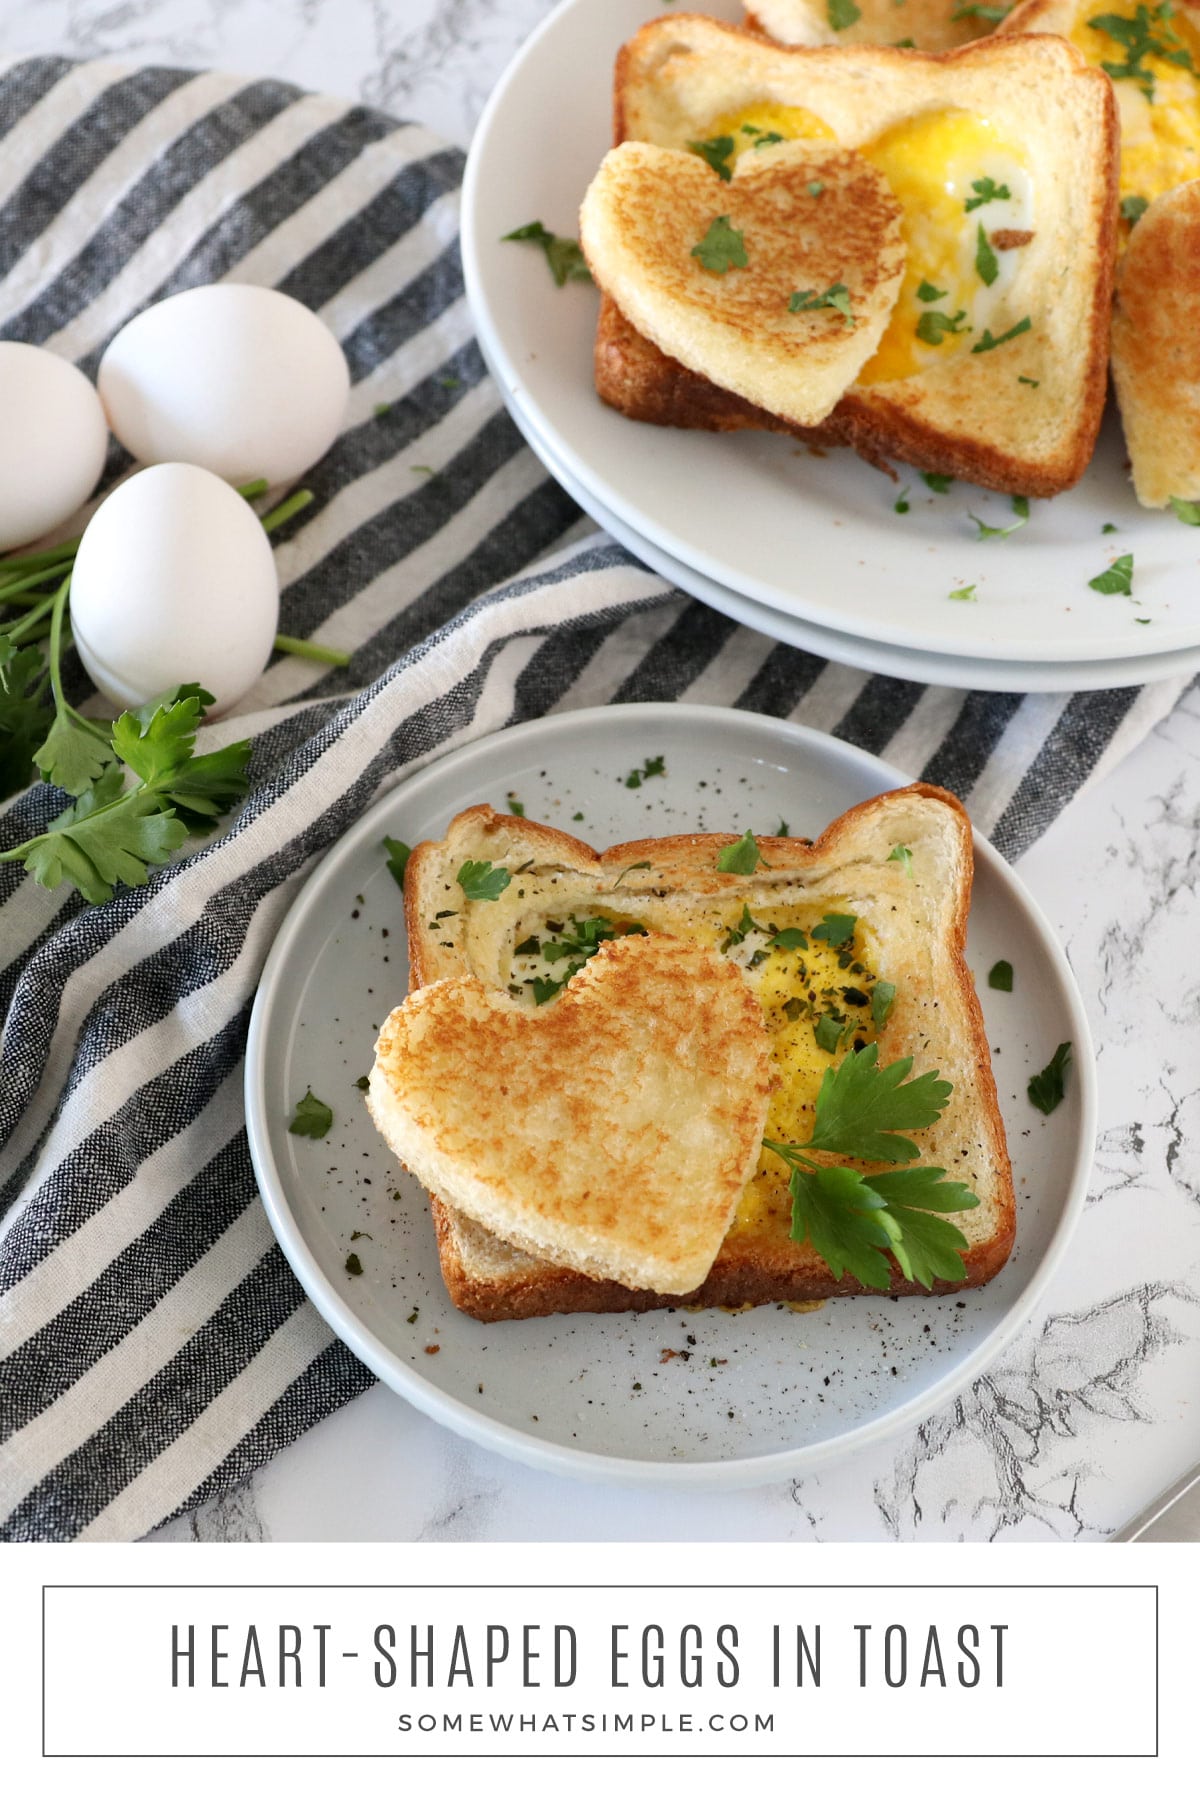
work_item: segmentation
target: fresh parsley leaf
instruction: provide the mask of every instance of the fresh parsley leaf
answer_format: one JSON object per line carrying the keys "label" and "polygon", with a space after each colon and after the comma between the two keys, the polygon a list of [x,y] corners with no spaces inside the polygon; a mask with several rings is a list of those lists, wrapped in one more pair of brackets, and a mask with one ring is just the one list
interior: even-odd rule
{"label": "fresh parsley leaf", "polygon": [[570,280],[592,280],[579,241],[559,236],[547,230],[540,221],[535,221],[504,235],[501,241],[526,241],[534,243],[542,248],[556,285],[561,288]]}
{"label": "fresh parsley leaf", "polygon": [[819,924],[812,929],[812,938],[826,942],[834,948],[847,943],[853,938],[854,929],[857,923],[857,915],[843,913],[831,912],[825,914]]}
{"label": "fresh parsley leaf", "polygon": [[886,1171],[868,1178],[871,1189],[887,1203],[880,1219],[892,1237],[890,1249],[906,1278],[929,1290],[936,1279],[961,1282],[967,1272],[960,1253],[968,1247],[968,1239],[939,1214],[972,1209],[980,1202],[964,1184],[947,1180],[943,1169],[927,1166]]}
{"label": "fresh parsley leaf", "polygon": [[146,883],[150,866],[164,864],[187,837],[186,827],[168,812],[161,812],[157,796],[141,787],[124,792],[124,776],[114,764],[38,837],[18,848],[26,869],[42,887],[52,888],[69,879],[90,903],[99,904],[110,899],[118,883],[138,887]]}
{"label": "fresh parsley leaf", "polygon": [[968,602],[975,601],[977,597],[976,590],[977,584],[971,583],[949,591],[948,598],[953,601]]}
{"label": "fresh parsley leaf", "polygon": [[810,197],[816,198],[820,196],[824,191],[825,184],[821,181],[817,180],[811,180],[807,185],[807,191]]}
{"label": "fresh parsley leaf", "polygon": [[512,878],[509,871],[486,860],[475,861],[468,859],[459,869],[456,879],[466,898],[472,901],[496,901],[509,886]]}
{"label": "fresh parsley leaf", "polygon": [[[753,148],[758,151],[773,144],[785,141],[782,133],[765,131],[759,133]],[[813,184],[809,184],[810,193]]]}
{"label": "fresh parsley leaf", "polygon": [[1087,585],[1092,589],[1103,594],[1131,595],[1134,559],[1130,552],[1117,557],[1109,568],[1090,580]]}
{"label": "fresh parsley leaf", "polygon": [[41,650],[33,645],[19,647],[7,636],[0,636],[0,802],[28,786],[34,775],[34,756],[46,736],[47,725],[52,716],[43,699],[49,676]]}
{"label": "fresh parsley leaf", "polygon": [[999,269],[998,257],[981,224],[977,227],[977,240],[974,264],[977,273],[985,286],[990,287],[998,277]]}
{"label": "fresh parsley leaf", "polygon": [[643,861],[630,865],[621,871],[613,885],[614,889],[620,886],[626,875],[637,870],[646,869],[652,867],[651,861]]}
{"label": "fresh parsley leaf", "polygon": [[400,840],[385,835],[382,841],[387,854],[387,866],[398,886],[403,889],[406,870],[411,852],[409,846]]}
{"label": "fresh parsley leaf", "polygon": [[346,1258],[344,1266],[346,1272],[353,1277],[362,1276],[363,1268],[359,1255],[355,1252],[350,1252]]}
{"label": "fresh parsley leaf", "polygon": [[692,248],[691,255],[697,258],[710,273],[723,274],[734,268],[745,268],[748,263],[742,232],[731,226],[729,215],[719,215],[709,226],[703,239]]}
{"label": "fresh parsley leaf", "polygon": [[996,962],[990,970],[987,978],[989,987],[994,990],[1011,993],[1013,989],[1013,967],[1010,961],[1002,959]]}
{"label": "fresh parsley leaf", "polygon": [[1172,497],[1169,502],[1176,517],[1182,522],[1190,526],[1200,526],[1200,503]]}
{"label": "fresh parsley leaf", "polygon": [[718,852],[716,863],[717,870],[724,873],[751,874],[757,869],[762,859],[756,840],[748,829],[735,843],[726,846]]}
{"label": "fresh parsley leaf", "polygon": [[878,1028],[882,1028],[890,1014],[894,1002],[896,991],[895,984],[881,980],[876,982],[871,998],[872,1023]]}
{"label": "fresh parsley leaf", "polygon": [[818,1047],[830,1053],[836,1052],[840,1045],[845,1019],[832,1011],[820,1015],[814,1026],[814,1036]]}
{"label": "fresh parsley leaf", "polygon": [[1069,1041],[1059,1045],[1049,1063],[1029,1080],[1027,1092],[1031,1103],[1046,1116],[1052,1113],[1063,1100],[1065,1093],[1065,1077],[1071,1058],[1072,1046]]}
{"label": "fresh parsley leaf", "polygon": [[893,504],[893,511],[898,514],[907,514],[911,509],[907,496],[910,490],[907,484],[901,491]]}
{"label": "fresh parsley leaf", "polygon": [[835,283],[819,294],[813,289],[793,292],[788,301],[788,311],[793,314],[827,309],[837,311],[842,317],[846,324],[852,326],[855,322],[851,308],[849,288],[843,283]]}
{"label": "fresh parsley leaf", "polygon": [[518,799],[514,793],[510,792],[507,796],[507,804],[509,813],[514,816],[524,818],[526,815],[524,804]]}
{"label": "fresh parsley leaf", "polygon": [[1012,511],[1020,520],[1025,521],[1030,518],[1030,503],[1027,497],[1014,494],[1011,498]]}
{"label": "fresh parsley leaf", "polygon": [[826,6],[828,22],[835,32],[846,30],[861,18],[861,10],[854,0],[827,0]]}
{"label": "fresh parsley leaf", "polygon": [[1012,340],[1030,330],[1032,326],[1031,317],[1027,315],[1007,331],[995,338],[989,329],[985,329],[979,341],[970,348],[972,354],[990,351]]}
{"label": "fresh parsley leaf", "polygon": [[931,1071],[909,1081],[913,1057],[902,1058],[882,1068],[878,1067],[878,1046],[872,1043],[860,1051],[849,1053],[838,1066],[826,1070],[817,1099],[813,1131],[809,1147],[868,1161],[899,1163],[914,1161],[921,1153],[899,1130],[924,1128],[938,1120],[951,1091],[951,1084]]}
{"label": "fresh parsley leaf", "polygon": [[1025,375],[1018,375],[1017,379],[1018,383],[1029,387],[1035,389],[1040,386],[1040,381]]}
{"label": "fresh parsley leaf", "polygon": [[793,1205],[791,1235],[796,1242],[808,1242],[838,1280],[848,1270],[864,1287],[887,1291],[891,1284],[891,1268],[881,1251],[892,1247],[892,1238],[880,1218],[882,1210],[877,1197],[859,1173],[845,1167],[793,1168],[788,1183]]}
{"label": "fresh parsley leaf", "polygon": [[921,341],[934,346],[939,346],[947,335],[958,335],[968,330],[965,310],[961,309],[952,316],[937,310],[921,313],[914,332]]}
{"label": "fresh parsley leaf", "polygon": [[941,494],[948,493],[954,478],[949,475],[930,472],[924,472],[921,476],[922,480],[931,491]]}
{"label": "fresh parsley leaf", "polygon": [[894,846],[890,852],[887,860],[901,863],[910,879],[912,875],[912,851],[907,845],[899,844]]}
{"label": "fresh parsley leaf", "polygon": [[310,1087],[296,1107],[294,1116],[288,1128],[291,1134],[317,1139],[324,1138],[333,1123],[333,1110],[313,1094]]}
{"label": "fresh parsley leaf", "polygon": [[575,970],[573,967],[560,979],[542,978],[535,977],[531,984],[535,1002],[539,1006],[545,1004],[557,994],[568,982]]}
{"label": "fresh parsley leaf", "polygon": [[1122,219],[1132,225],[1137,223],[1149,206],[1149,201],[1141,195],[1126,195],[1120,202],[1120,215]]}
{"label": "fresh parsley leaf", "polygon": [[972,196],[964,202],[964,210],[968,213],[994,201],[1011,199],[1011,193],[1007,185],[998,185],[990,176],[971,182]]}
{"label": "fresh parsley leaf", "polygon": [[72,712],[58,712],[48,734],[35,753],[35,761],[45,779],[74,797],[80,796],[103,772],[114,759],[111,742],[106,743],[92,730],[80,724]]}
{"label": "fresh parsley leaf", "polygon": [[625,779],[625,787],[633,789],[639,788],[644,781],[656,776],[664,776],[666,772],[665,767],[665,758],[660,755],[645,759],[640,769],[633,770]]}
{"label": "fresh parsley leaf", "polygon": [[720,178],[727,182],[733,178],[729,162],[735,151],[735,139],[731,136],[721,135],[705,141],[689,141],[688,149],[703,158]]}
{"label": "fresh parsley leaf", "polygon": [[922,280],[916,291],[918,300],[925,304],[929,304],[945,297],[948,290],[939,290],[927,280]]}
{"label": "fresh parsley leaf", "polygon": [[774,950],[788,951],[795,950],[807,950],[809,946],[806,933],[798,928],[786,928],[779,932],[771,939],[770,948]]}
{"label": "fresh parsley leaf", "polygon": [[978,542],[996,538],[1005,539],[1027,522],[1028,512],[1017,517],[1013,523],[1004,527],[989,526],[972,511],[968,511],[968,516],[978,527]]}
{"label": "fresh parsley leaf", "polygon": [[1110,522],[1106,522],[1101,528],[1101,534],[1115,534],[1118,530],[1117,524]]}

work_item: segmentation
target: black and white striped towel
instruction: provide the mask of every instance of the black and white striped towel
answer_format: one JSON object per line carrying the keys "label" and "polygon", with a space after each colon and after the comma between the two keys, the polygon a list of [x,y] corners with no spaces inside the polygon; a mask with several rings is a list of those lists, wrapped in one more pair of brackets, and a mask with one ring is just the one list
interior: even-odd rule
{"label": "black and white striped towel", "polygon": [[[465,305],[455,232],[461,155],[412,125],[277,83],[153,68],[36,59],[0,65],[0,335],[49,346],[93,373],[105,343],[129,316],[167,293],[222,277],[279,287],[319,311],[343,343],[355,378],[346,432],[309,480],[318,502],[286,531],[279,552],[285,630],[353,648],[349,672],[281,659],[265,673],[237,721],[209,728],[208,744],[254,735],[253,797],[230,832],[99,909],[0,869],[0,1533],[9,1539],[136,1538],[172,1514],[229,1488],[372,1379],[308,1306],[272,1238],[256,1195],[242,1118],[240,1058],[262,958],[305,873],[381,790],[445,747],[522,718],[599,702],[684,698],[752,708],[818,726],[957,790],[1006,854],[1029,845],[1080,786],[1117,760],[1171,707],[1183,683],[1073,697],[967,694],[863,675],[743,630],[670,589],[587,525],[525,447],[482,368]],[[0,847],[32,836],[63,803],[42,785],[0,810]]]}

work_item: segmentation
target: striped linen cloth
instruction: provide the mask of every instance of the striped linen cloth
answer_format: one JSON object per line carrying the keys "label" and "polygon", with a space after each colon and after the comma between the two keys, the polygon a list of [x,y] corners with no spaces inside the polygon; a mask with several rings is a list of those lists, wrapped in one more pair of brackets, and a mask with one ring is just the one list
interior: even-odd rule
{"label": "striped linen cloth", "polygon": [[[320,312],[346,349],[354,382],[346,431],[309,479],[317,503],[284,531],[278,552],[285,629],[354,649],[349,671],[277,659],[232,721],[206,728],[204,746],[253,735],[253,796],[229,831],[99,909],[0,866],[0,1534],[11,1540],[130,1539],[234,1485],[372,1379],[307,1304],[267,1227],[250,1166],[241,1102],[243,1041],[262,959],[305,875],[380,792],[446,748],[518,720],[600,702],[685,698],[748,708],[814,725],[956,790],[1006,854],[1020,853],[1080,787],[1123,756],[1174,703],[1183,682],[1079,696],[968,694],[864,675],[754,634],[678,594],[587,524],[523,445],[482,365],[464,299],[455,228],[462,157],[417,126],[268,80],[45,58],[0,64],[0,336],[48,346],[93,374],[107,340],[137,310],[188,285],[225,278],[279,287]],[[39,784],[0,810],[0,848],[26,839],[61,809],[62,796]]]}

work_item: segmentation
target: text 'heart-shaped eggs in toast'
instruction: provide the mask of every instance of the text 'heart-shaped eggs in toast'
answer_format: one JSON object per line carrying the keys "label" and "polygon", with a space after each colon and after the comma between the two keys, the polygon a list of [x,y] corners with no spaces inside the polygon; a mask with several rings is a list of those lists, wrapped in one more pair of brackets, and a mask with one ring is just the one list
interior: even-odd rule
{"label": "text 'heart-shaped eggs in toast'", "polygon": [[515,1247],[592,1276],[665,1293],[686,1294],[705,1280],[757,1161],[773,1079],[769,1039],[761,1008],[740,971],[712,949],[665,935],[630,935],[604,943],[555,1001],[536,1011],[471,976],[437,982],[414,992],[383,1024],[367,1096],[373,1118],[396,1155],[432,1192]]}
{"label": "text 'heart-shaped eggs in toast'", "polygon": [[808,426],[825,418],[879,344],[899,291],[905,259],[900,206],[885,178],[854,151],[810,142],[789,142],[743,153],[725,181],[697,154],[628,141],[607,154],[586,195],[581,212],[581,244],[598,285],[642,334],[683,365],[772,413]]}

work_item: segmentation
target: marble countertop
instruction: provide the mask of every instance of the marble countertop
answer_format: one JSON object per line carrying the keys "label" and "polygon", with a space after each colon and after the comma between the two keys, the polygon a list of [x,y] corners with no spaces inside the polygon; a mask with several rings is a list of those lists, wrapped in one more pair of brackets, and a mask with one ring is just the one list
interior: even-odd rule
{"label": "marble countertop", "polygon": [[[565,1481],[532,1472],[459,1440],[380,1386],[325,1422],[230,1498],[179,1520],[156,1535],[171,1540],[610,1540],[1089,1539],[1108,1535],[1200,1457],[1200,901],[1200,689],[1194,688],[1133,755],[1078,798],[1020,864],[1021,874],[1063,938],[1086,998],[1099,1055],[1101,1134],[1089,1199],[1073,1251],[1038,1314],[998,1363],[957,1401],[913,1433],[799,1480],[743,1493],[669,1496]],[[550,9],[550,0],[127,0],[30,0],[0,8],[0,57],[25,52],[125,56],[277,76],[401,112],[465,144],[491,85],[521,41]]]}

